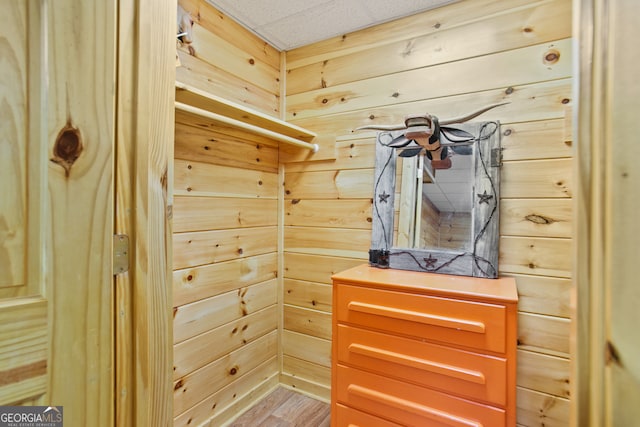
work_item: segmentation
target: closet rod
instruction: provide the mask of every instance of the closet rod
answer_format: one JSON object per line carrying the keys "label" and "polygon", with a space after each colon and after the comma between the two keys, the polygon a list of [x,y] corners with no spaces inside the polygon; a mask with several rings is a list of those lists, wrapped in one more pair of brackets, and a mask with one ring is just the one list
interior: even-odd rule
{"label": "closet rod", "polygon": [[215,113],[186,104],[179,102],[175,102],[175,108],[178,110],[197,115],[222,123],[242,129],[263,136],[282,142],[303,148],[309,149],[316,153],[319,148],[318,144],[310,143],[285,135],[244,122]]}

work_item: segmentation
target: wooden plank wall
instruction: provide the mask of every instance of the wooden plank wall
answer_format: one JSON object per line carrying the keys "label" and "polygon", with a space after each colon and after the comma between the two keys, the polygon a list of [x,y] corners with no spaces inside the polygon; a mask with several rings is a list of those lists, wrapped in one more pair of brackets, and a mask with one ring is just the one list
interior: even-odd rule
{"label": "wooden plank wall", "polygon": [[178,0],[179,16],[182,11],[190,16],[193,26],[191,34],[193,41],[188,44],[179,44],[178,53],[179,66],[176,70],[176,79],[181,82],[267,114],[280,118],[280,64],[281,56],[279,51],[247,30],[203,0]]}
{"label": "wooden plank wall", "polygon": [[176,113],[173,265],[174,269],[173,297],[174,314],[174,424],[178,426],[197,425],[210,419],[214,426],[235,415],[238,409],[253,402],[255,388],[266,392],[278,383],[278,324],[277,241],[278,148],[268,141],[258,141],[250,136],[229,136],[195,116]]}
{"label": "wooden plank wall", "polygon": [[[280,287],[278,276],[278,195],[283,191],[279,182],[278,144],[273,141],[213,123],[200,117],[176,111],[175,136],[173,238],[174,372],[174,426],[208,425],[219,426],[236,416],[277,385],[280,367],[278,354],[280,313],[279,303]],[[180,65],[176,68],[177,80],[261,112],[280,117],[280,53],[216,10],[203,0],[180,0],[179,4],[193,19],[193,43],[178,47]]]}
{"label": "wooden plank wall", "polygon": [[449,6],[286,52],[286,118],[296,124],[336,139],[335,161],[307,162],[294,154],[285,156],[285,180],[283,382],[321,397],[329,397],[330,315],[331,274],[366,261],[370,235],[374,150],[374,133],[351,133],[357,125],[400,123],[406,114],[428,111],[442,118],[460,115],[491,103],[507,101],[511,103],[480,117],[502,121],[504,165],[502,171],[500,274],[516,277],[520,296],[518,371],[518,424],[524,426],[565,426],[569,424],[569,352],[572,225],[572,151],[564,136],[565,111],[572,100],[571,0],[466,0]]}
{"label": "wooden plank wall", "polygon": [[[438,246],[438,242],[440,241],[440,212],[434,204],[429,199],[425,198],[423,201],[423,205],[421,211],[421,218],[420,222],[421,226],[420,235],[420,241],[419,245],[422,247],[433,246]],[[399,241],[397,246],[403,246]]]}
{"label": "wooden plank wall", "polygon": [[469,236],[471,236],[472,231],[471,227],[472,221],[470,213],[466,213],[440,212],[439,221],[437,228],[438,234],[438,241],[436,246],[453,249],[459,249],[471,244]]}

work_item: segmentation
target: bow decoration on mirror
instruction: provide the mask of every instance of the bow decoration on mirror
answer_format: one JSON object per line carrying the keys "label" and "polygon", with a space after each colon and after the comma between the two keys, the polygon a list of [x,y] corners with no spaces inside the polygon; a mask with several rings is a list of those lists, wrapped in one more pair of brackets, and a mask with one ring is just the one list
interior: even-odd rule
{"label": "bow decoration on mirror", "polygon": [[500,103],[487,106],[464,116],[440,121],[436,116],[429,114],[407,116],[404,123],[399,125],[370,125],[358,127],[353,131],[366,130],[399,131],[404,130],[403,134],[394,139],[386,145],[392,148],[405,148],[398,155],[402,157],[413,157],[425,150],[426,157],[430,160],[433,169],[448,169],[452,166],[449,149],[458,154],[464,155],[471,153],[470,145],[474,144],[475,136],[463,130],[448,125],[456,123],[462,123],[470,120],[489,110],[508,103]]}

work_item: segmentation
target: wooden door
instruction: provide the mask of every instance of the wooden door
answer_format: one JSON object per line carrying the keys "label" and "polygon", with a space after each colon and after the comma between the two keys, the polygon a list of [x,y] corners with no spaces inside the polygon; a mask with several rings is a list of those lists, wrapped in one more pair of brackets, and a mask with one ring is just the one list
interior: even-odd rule
{"label": "wooden door", "polygon": [[0,194],[0,405],[64,405],[64,423],[70,426],[105,426],[113,424],[113,281],[112,268],[114,136],[115,122],[115,48],[116,10],[114,2],[88,2],[81,0],[0,0]]}
{"label": "wooden door", "polygon": [[576,242],[574,274],[576,311],[574,317],[574,359],[572,386],[572,427],[613,427],[637,425],[640,417],[640,312],[640,288],[638,278],[638,255],[640,195],[640,145],[638,141],[638,118],[640,114],[640,52],[637,48],[637,41],[640,36],[636,2],[624,0],[579,0],[574,3],[574,22],[579,24],[576,32],[580,71],[575,93],[579,96],[576,118],[576,175],[578,179],[575,238]]}

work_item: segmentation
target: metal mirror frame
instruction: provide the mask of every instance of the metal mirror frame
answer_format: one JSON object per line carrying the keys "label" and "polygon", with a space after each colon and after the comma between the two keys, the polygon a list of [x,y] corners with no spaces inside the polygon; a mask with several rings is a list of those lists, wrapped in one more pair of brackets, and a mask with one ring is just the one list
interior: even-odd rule
{"label": "metal mirror frame", "polygon": [[376,139],[376,151],[374,179],[374,194],[372,210],[372,238],[369,259],[370,265],[377,267],[487,278],[498,278],[499,237],[499,194],[501,155],[499,122],[487,122],[456,124],[456,127],[474,135],[474,173],[472,221],[472,251],[453,250],[441,248],[409,248],[393,247],[394,227],[397,149],[386,146],[381,139],[389,140],[399,136],[402,132],[378,132]]}

